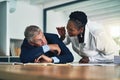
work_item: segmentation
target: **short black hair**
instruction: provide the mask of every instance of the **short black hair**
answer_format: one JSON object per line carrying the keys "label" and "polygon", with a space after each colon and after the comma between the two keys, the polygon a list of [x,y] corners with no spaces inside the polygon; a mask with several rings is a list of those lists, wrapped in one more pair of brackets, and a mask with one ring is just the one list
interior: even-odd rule
{"label": "short black hair", "polygon": [[87,24],[87,16],[84,12],[80,11],[73,11],[75,12],[71,12],[71,14],[69,16],[70,20],[77,20],[81,22],[84,26]]}

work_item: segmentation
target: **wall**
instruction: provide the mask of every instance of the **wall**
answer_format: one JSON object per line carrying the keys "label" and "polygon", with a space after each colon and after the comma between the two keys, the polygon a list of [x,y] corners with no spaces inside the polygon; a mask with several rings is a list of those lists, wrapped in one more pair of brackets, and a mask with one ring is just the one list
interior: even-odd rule
{"label": "wall", "polygon": [[57,33],[56,27],[66,26],[67,21],[68,17],[67,19],[65,15],[64,17],[64,13],[60,12],[56,12],[52,10],[49,10],[47,13],[47,29],[46,27],[47,30],[45,31],[53,33]]}
{"label": "wall", "polygon": [[[31,3],[27,1],[29,0],[11,0],[9,1],[5,1],[4,0],[5,4],[1,4],[4,2],[0,2],[0,12],[1,10],[0,15],[0,38],[1,36],[0,43],[0,52],[2,52],[5,54],[3,55],[8,55],[9,57],[10,53],[10,41],[11,37],[13,39],[23,39],[24,37],[24,31],[26,27],[26,26],[31,25],[36,25],[40,26],[41,30],[43,25],[42,24],[43,22],[42,21],[43,17],[42,6],[38,5],[34,5],[30,4]],[[9,11],[12,9],[14,11]],[[16,1],[18,2],[15,2]]]}
{"label": "wall", "polygon": [[43,19],[42,14],[43,16],[42,11],[42,6],[34,5],[32,5],[28,2],[24,0],[20,0],[18,1],[17,1],[16,5],[15,9],[16,7],[16,11],[12,13],[9,13],[9,30],[10,30],[9,34],[10,38],[12,38],[23,39],[24,37],[24,33],[25,27],[29,25],[34,25],[32,24],[40,26],[41,29],[42,27],[42,17]]}

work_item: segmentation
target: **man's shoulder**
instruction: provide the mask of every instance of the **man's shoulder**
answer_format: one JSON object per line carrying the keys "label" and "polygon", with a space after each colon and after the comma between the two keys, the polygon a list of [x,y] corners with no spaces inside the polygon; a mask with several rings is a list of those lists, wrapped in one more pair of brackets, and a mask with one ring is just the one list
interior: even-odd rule
{"label": "man's shoulder", "polygon": [[45,36],[49,36],[58,37],[58,35],[54,33],[44,33]]}

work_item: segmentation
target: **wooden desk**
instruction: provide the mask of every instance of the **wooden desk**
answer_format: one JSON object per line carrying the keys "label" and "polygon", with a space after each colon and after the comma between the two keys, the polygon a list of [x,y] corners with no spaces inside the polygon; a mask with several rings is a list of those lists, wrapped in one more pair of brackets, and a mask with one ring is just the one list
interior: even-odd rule
{"label": "wooden desk", "polygon": [[120,66],[77,66],[65,65],[61,66],[57,65],[59,66],[54,65],[50,66],[32,65],[0,65],[0,80],[2,79],[3,80],[120,80]]}

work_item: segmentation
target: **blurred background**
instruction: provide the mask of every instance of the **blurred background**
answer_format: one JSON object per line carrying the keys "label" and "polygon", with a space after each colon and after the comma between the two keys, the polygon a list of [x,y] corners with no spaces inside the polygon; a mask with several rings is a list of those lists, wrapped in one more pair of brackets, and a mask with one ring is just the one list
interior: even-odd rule
{"label": "blurred background", "polygon": [[[24,38],[24,30],[26,27],[27,26],[32,24],[40,26],[40,28],[44,31],[42,32],[57,33],[58,35],[56,28],[56,27],[65,26],[66,26],[67,22],[69,18],[69,15],[71,12],[79,10],[79,11],[83,11],[88,15],[88,19],[92,21],[98,22],[98,23],[103,25],[105,29],[109,36],[115,40],[118,45],[120,45],[120,0],[0,0],[0,38],[1,36],[0,43],[0,55],[3,56],[17,56],[19,57],[20,52],[20,48],[22,41]],[[75,62],[79,60],[80,57],[73,51],[70,44],[68,47],[73,53],[75,58]]]}

